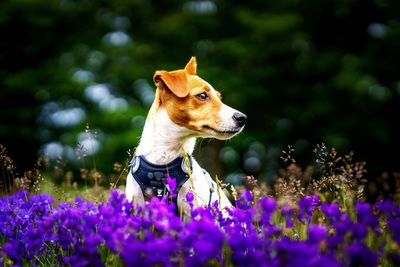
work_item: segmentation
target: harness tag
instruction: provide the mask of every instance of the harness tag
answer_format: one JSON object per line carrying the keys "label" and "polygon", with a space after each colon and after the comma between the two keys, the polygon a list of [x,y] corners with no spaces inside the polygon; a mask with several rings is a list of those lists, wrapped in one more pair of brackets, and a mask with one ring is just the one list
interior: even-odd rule
{"label": "harness tag", "polygon": [[157,197],[161,198],[163,196],[162,191],[164,190],[160,189],[157,189]]}

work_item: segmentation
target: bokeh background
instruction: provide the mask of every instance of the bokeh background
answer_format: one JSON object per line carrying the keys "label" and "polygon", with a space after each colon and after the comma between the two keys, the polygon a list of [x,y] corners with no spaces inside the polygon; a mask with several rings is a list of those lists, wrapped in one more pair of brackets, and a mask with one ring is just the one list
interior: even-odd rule
{"label": "bokeh background", "polygon": [[126,151],[137,146],[147,111],[155,94],[151,77],[156,69],[172,70],[183,67],[192,55],[198,57],[198,74],[223,93],[224,102],[248,114],[248,123],[243,134],[227,142],[208,140],[198,143],[197,157],[211,173],[240,183],[242,175],[252,175],[271,184],[277,171],[281,166],[281,152],[289,145],[294,145],[296,161],[303,167],[313,162],[313,148],[322,142],[342,153],[355,152],[356,159],[367,162],[368,180],[378,185],[381,174],[399,171],[400,59],[400,2],[385,0],[309,0],[255,1],[209,0],[175,1],[119,0],[112,1],[66,0],[5,0],[0,2],[0,142],[7,147],[17,167],[23,171],[31,168],[37,157],[44,152],[53,162],[62,157],[73,168],[78,165],[77,148],[84,148],[88,156],[96,157],[97,168],[106,173],[112,171],[114,162],[123,162],[127,157]]}

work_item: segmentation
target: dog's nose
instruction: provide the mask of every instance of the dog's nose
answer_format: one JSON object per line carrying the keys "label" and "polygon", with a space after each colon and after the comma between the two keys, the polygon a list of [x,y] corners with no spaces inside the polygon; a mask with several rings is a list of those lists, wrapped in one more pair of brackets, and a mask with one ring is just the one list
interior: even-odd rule
{"label": "dog's nose", "polygon": [[245,125],[247,118],[248,117],[244,114],[240,112],[236,112],[233,114],[233,118],[236,123],[238,127],[241,127]]}

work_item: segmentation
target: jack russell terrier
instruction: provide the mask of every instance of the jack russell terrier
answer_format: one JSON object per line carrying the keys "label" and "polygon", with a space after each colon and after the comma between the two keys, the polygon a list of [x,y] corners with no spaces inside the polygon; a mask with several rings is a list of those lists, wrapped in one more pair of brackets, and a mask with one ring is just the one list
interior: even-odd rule
{"label": "jack russell terrier", "polygon": [[[202,169],[192,156],[197,137],[206,138],[215,138],[226,141],[242,131],[247,118],[244,114],[222,103],[220,93],[214,89],[211,85],[196,74],[197,68],[196,58],[192,57],[183,70],[167,71],[161,70],[155,72],[153,79],[156,86],[155,99],[149,111],[140,141],[131,162],[131,169],[127,178],[126,189],[126,199],[134,200],[135,204],[141,205],[152,196],[162,197],[166,196],[176,204],[179,211],[190,215],[190,205],[199,206],[206,206],[218,199],[220,210],[233,206],[221,189],[204,169]],[[186,196],[188,192],[193,193],[194,199],[192,203],[188,203]]]}

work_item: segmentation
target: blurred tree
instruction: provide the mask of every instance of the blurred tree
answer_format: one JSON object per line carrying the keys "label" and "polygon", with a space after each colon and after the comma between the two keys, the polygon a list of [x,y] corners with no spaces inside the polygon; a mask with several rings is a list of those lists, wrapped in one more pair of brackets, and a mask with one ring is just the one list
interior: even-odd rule
{"label": "blurred tree", "polygon": [[[310,163],[312,147],[321,142],[325,142],[343,152],[354,150],[360,159],[367,160],[371,177],[384,170],[399,170],[397,151],[400,147],[398,116],[399,112],[400,80],[396,66],[399,61],[400,29],[399,3],[385,0],[369,1],[356,0],[328,1],[235,1],[216,0],[164,1],[120,0],[116,1],[30,0],[0,2],[0,82],[1,90],[0,141],[8,146],[21,168],[28,168],[39,150],[73,159],[78,142],[82,144],[87,153],[96,153],[96,161],[102,170],[110,171],[115,160],[122,161],[126,156],[125,150],[136,146],[153,93],[152,74],[157,69],[174,69],[183,67],[192,54],[198,57],[199,73],[223,93],[226,102],[248,114],[249,122],[244,133],[226,144],[221,152],[222,143],[211,142],[202,145],[208,158],[220,157],[221,166],[212,166],[218,174],[245,172],[270,181],[279,165],[280,150],[288,144],[294,144],[301,164]],[[91,134],[85,133],[86,122],[90,124]]]}

